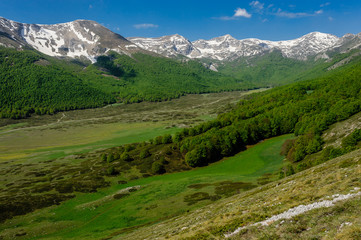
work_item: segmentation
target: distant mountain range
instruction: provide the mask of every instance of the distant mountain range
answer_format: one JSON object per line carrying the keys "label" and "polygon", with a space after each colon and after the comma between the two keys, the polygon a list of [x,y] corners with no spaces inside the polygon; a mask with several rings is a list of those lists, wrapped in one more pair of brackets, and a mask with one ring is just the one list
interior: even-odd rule
{"label": "distant mountain range", "polygon": [[284,57],[302,60],[306,60],[311,56],[315,56],[319,58],[329,58],[327,52],[336,50],[339,52],[346,51],[361,46],[361,34],[347,34],[340,38],[336,36],[329,34],[317,32],[313,32],[293,40],[281,41],[275,41],[261,40],[252,38],[248,39],[238,40],[229,35],[214,38],[210,40],[197,40],[192,42],[178,34],[156,38],[151,38],[133,37],[125,38],[118,34],[114,33],[100,24],[93,21],[85,20],[78,20],[71,22],[51,25],[27,24],[15,22],[4,18],[0,18],[0,45],[9,47],[21,48],[25,46],[29,46],[47,55],[61,57],[75,57],[86,58],[94,62],[98,56],[106,54],[110,50],[123,54],[129,55],[136,52],[148,53],[153,52],[168,57],[185,57],[195,59],[207,59],[219,61],[231,61],[241,57],[245,57],[261,55],[277,50],[281,51]]}

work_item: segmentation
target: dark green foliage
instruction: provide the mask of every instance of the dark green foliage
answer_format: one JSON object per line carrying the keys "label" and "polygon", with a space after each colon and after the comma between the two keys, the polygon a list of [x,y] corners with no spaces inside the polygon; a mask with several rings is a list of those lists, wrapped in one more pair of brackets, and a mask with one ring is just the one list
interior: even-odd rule
{"label": "dark green foliage", "polygon": [[141,151],[139,155],[140,158],[142,159],[146,158],[150,156],[150,153],[148,149],[145,149]]}
{"label": "dark green foliage", "polygon": [[29,194],[15,195],[11,197],[7,198],[0,198],[0,223],[8,219],[18,215],[22,215],[33,211],[39,209],[54,205],[57,205],[66,200],[75,197],[73,195],[58,194],[54,193],[52,194],[33,195]]}
{"label": "dark green foliage", "polygon": [[102,68],[106,68],[104,69],[108,71],[113,75],[119,77],[120,77],[125,74],[124,73],[124,72],[119,66],[115,65],[113,61],[112,60],[111,56],[99,56],[95,65],[96,66],[98,66]]}
{"label": "dark green foliage", "polygon": [[353,131],[353,133],[346,137],[342,140],[342,148],[349,152],[349,151],[353,150],[359,141],[361,141],[361,129],[357,129]]}
{"label": "dark green foliage", "polygon": [[169,134],[165,135],[164,134],[162,141],[163,145],[164,144],[172,143],[172,136]]}
{"label": "dark green foliage", "polygon": [[114,161],[114,156],[111,152],[110,154],[108,154],[107,158],[107,162],[110,163]]}
{"label": "dark green foliage", "polygon": [[194,148],[194,149],[188,152],[185,156],[185,160],[188,165],[192,167],[201,166],[205,164],[206,164],[207,152],[206,148],[204,146],[200,145],[195,147]]}
{"label": "dark green foliage", "polygon": [[153,142],[155,145],[159,145],[162,144],[163,140],[163,136],[159,136],[155,138]]}
{"label": "dark green foliage", "polygon": [[157,161],[153,163],[152,166],[152,173],[155,174],[161,174],[165,173],[165,169],[163,164]]}
{"label": "dark green foliage", "polygon": [[59,111],[98,107],[115,101],[111,95],[102,92],[85,84],[76,74],[66,68],[55,62],[49,62],[50,64],[44,65],[36,64],[40,60],[44,60],[42,55],[32,51],[18,51],[11,49],[0,48],[0,117],[5,118],[21,118],[28,117],[31,113],[42,114],[53,114]]}
{"label": "dark green foliage", "polygon": [[0,117],[7,118],[24,118],[33,113],[40,114],[53,114],[59,111],[98,107],[117,101],[128,103],[144,101],[164,101],[179,97],[188,93],[201,93],[248,89],[254,88],[251,84],[238,81],[231,77],[206,69],[202,64],[195,61],[182,62],[166,58],[147,55],[138,53],[131,57],[110,52],[108,56],[99,56],[96,64],[85,67],[81,62],[59,60],[31,50],[19,51],[0,47]]}
{"label": "dark green foliage", "polygon": [[160,57],[156,57],[139,53],[133,54],[132,58],[125,55],[121,55],[111,52],[113,64],[129,75],[124,77],[126,84],[124,89],[119,89],[119,96],[125,102],[154,101],[162,101],[172,99],[188,93],[201,93],[237,90],[253,88],[253,84],[238,81],[231,77],[206,69],[201,63],[192,60],[184,62],[180,62],[172,59]]}
{"label": "dark green foliage", "polygon": [[131,162],[133,160],[129,154],[128,152],[124,152],[120,157],[120,159],[127,162]]}
{"label": "dark green foliage", "polygon": [[279,177],[280,179],[286,177],[286,176],[290,176],[296,173],[295,172],[295,171],[292,165],[290,164],[287,165],[283,167],[282,168],[279,173]]}
{"label": "dark green foliage", "polygon": [[[231,155],[243,149],[246,145],[256,143],[263,139],[293,132],[299,136],[296,140],[288,143],[284,150],[290,160],[294,162],[301,161],[305,156],[321,150],[323,142],[320,136],[331,124],[345,119],[361,110],[361,69],[355,64],[336,71],[331,75],[322,78],[295,84],[275,89],[259,94],[257,98],[241,101],[239,107],[226,114],[221,115],[215,120],[181,132],[177,137],[177,141],[181,141],[180,149],[190,167],[201,166],[210,162],[216,161],[225,156]],[[313,90],[311,94],[308,90]]]}
{"label": "dark green foliage", "polygon": [[[242,57],[234,61],[221,64],[218,70],[222,73],[228,74],[236,78],[247,82],[251,82],[257,86],[277,86],[292,82],[299,79],[307,72],[309,77],[311,69],[315,68],[315,65],[322,64],[322,61],[315,62],[313,59],[309,61],[303,61],[284,57],[280,51],[272,51],[272,52],[262,56]],[[323,71],[319,70],[318,72],[323,73]]]}
{"label": "dark green foliage", "polygon": [[113,166],[109,166],[111,167],[108,167],[106,174],[110,176],[118,174],[118,173]]}
{"label": "dark green foliage", "polygon": [[101,157],[101,161],[105,162],[107,159],[107,155],[106,154],[102,154]]}

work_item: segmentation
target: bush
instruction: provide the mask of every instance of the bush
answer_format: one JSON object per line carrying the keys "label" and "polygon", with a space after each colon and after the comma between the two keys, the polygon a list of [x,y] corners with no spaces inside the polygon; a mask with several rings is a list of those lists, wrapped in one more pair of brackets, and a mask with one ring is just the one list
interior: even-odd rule
{"label": "bush", "polygon": [[165,135],[164,134],[162,141],[163,145],[164,144],[172,143],[172,136],[169,134]]}
{"label": "bush", "polygon": [[159,136],[155,138],[153,142],[155,145],[159,145],[162,144],[163,140],[163,137],[161,136]]}
{"label": "bush", "polygon": [[114,161],[114,157],[112,153],[110,153],[107,157],[107,162],[110,163]]}
{"label": "bush", "polygon": [[159,162],[157,162],[157,161],[153,163],[152,166],[152,173],[155,174],[161,174],[165,173],[165,170],[164,165]]}
{"label": "bush", "polygon": [[113,166],[111,166],[107,169],[106,174],[110,176],[112,175],[116,175],[117,173],[117,172]]}
{"label": "bush", "polygon": [[148,149],[145,149],[141,151],[139,155],[140,158],[143,159],[149,157],[151,155]]}
{"label": "bush", "polygon": [[121,156],[121,158],[120,156],[121,160],[128,162],[132,161],[133,160],[130,156],[128,152],[124,152]]}

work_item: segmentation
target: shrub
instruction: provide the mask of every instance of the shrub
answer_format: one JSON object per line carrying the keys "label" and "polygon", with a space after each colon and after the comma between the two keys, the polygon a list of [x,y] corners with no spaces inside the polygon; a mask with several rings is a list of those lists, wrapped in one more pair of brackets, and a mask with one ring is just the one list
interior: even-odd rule
{"label": "shrub", "polygon": [[107,158],[107,162],[110,163],[114,161],[114,157],[112,153],[108,155]]}
{"label": "shrub", "polygon": [[139,155],[140,158],[143,159],[149,157],[151,155],[148,149],[145,149],[141,151]]}
{"label": "shrub", "polygon": [[107,169],[106,174],[110,176],[112,175],[116,175],[117,173],[117,172],[113,166],[111,166]]}
{"label": "shrub", "polygon": [[159,162],[157,162],[157,161],[153,163],[152,166],[152,173],[155,174],[161,174],[165,173],[165,170],[164,165]]}
{"label": "shrub", "polygon": [[172,143],[172,136],[169,134],[165,135],[164,135],[162,139],[162,143],[165,144]]}
{"label": "shrub", "polygon": [[132,161],[133,160],[130,156],[128,152],[124,152],[121,156],[121,158],[120,156],[121,160],[128,162]]}

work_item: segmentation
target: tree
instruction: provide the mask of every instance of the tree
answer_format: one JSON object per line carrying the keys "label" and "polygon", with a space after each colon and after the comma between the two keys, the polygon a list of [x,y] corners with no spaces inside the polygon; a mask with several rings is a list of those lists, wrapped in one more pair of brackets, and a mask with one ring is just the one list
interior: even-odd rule
{"label": "tree", "polygon": [[195,167],[204,165],[206,162],[207,155],[207,151],[205,147],[203,145],[199,145],[185,155],[185,162],[191,167]]}

